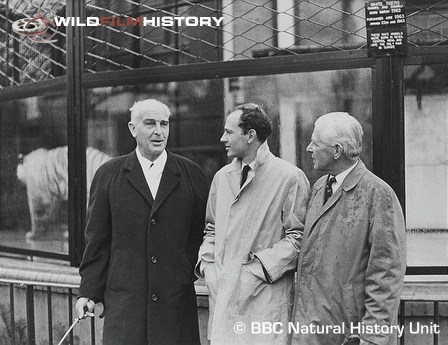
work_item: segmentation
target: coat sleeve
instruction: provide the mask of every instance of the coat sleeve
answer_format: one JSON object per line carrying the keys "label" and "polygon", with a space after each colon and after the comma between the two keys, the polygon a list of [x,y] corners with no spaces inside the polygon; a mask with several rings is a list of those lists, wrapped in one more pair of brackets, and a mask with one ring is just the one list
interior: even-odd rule
{"label": "coat sleeve", "polygon": [[189,237],[186,252],[188,258],[192,265],[196,264],[198,257],[198,251],[201,244],[202,243],[204,227],[206,203],[207,197],[208,187],[204,173],[198,166],[194,172],[192,177],[194,194],[194,202],[192,220],[190,228]]}
{"label": "coat sleeve", "polygon": [[195,273],[197,277],[201,278],[205,277],[204,276],[203,272],[206,265],[215,261],[214,257],[215,249],[215,225],[216,203],[216,188],[217,184],[216,179],[217,179],[216,175],[213,179],[208,198],[206,210],[204,236],[202,244],[199,250],[199,255],[197,263],[195,267]]}
{"label": "coat sleeve", "polygon": [[253,255],[259,260],[252,260],[246,267],[253,272],[260,271],[260,267],[256,267],[260,262],[267,282],[272,283],[276,281],[288,272],[296,269],[303,233],[305,218],[309,195],[310,187],[309,182],[302,170],[299,170],[292,180],[286,194],[282,210],[282,221],[284,236],[281,240],[270,248],[265,249]]}
{"label": "coat sleeve", "polygon": [[[400,204],[394,192],[389,188],[384,191],[374,193],[370,221],[370,231],[369,238],[370,254],[365,279],[365,303],[366,313],[361,321],[366,325],[393,325],[396,321],[396,316],[398,311],[406,266],[405,224]],[[389,334],[365,334],[360,336],[365,340],[376,345],[389,345]]]}
{"label": "coat sleeve", "polygon": [[98,301],[104,301],[104,292],[110,253],[111,233],[111,215],[108,194],[109,179],[103,165],[96,173],[93,179],[91,187],[88,214],[88,218],[85,231],[86,246],[79,271],[81,276],[81,282],[78,295],[81,297],[86,297]]}

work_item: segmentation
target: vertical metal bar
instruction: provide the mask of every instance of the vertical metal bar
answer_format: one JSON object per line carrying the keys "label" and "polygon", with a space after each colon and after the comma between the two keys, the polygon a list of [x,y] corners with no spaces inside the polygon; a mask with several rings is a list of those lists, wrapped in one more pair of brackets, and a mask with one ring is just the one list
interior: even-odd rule
{"label": "vertical metal bar", "polygon": [[10,313],[11,331],[11,335],[12,343],[15,344],[16,342],[15,333],[15,318],[14,314],[15,314],[14,295],[14,284],[12,283],[10,283]]}
{"label": "vertical metal bar", "polygon": [[[74,266],[78,265],[81,260],[84,244],[84,240],[82,234],[86,211],[86,141],[85,96],[81,81],[84,67],[83,40],[84,34],[83,27],[79,26],[67,26],[67,95],[67,128],[68,152],[69,204],[68,220],[69,226],[69,252],[70,264]],[[79,17],[84,18],[85,6],[85,0],[73,1],[75,0],[68,0],[66,8],[67,17]]]}
{"label": "vertical metal bar", "polygon": [[278,25],[278,19],[279,15],[278,11],[278,7],[277,2],[280,0],[271,0],[270,2],[272,10],[273,10],[272,15],[273,16],[272,21],[272,27],[274,28],[272,33],[273,39],[273,46],[277,48],[281,48],[279,46],[279,37],[280,31]]}
{"label": "vertical metal bar", "polygon": [[[216,61],[222,61],[223,59],[223,52],[222,54],[223,47],[223,43],[222,30],[223,32],[222,26],[218,26],[215,28],[216,34],[216,48],[217,50]],[[215,2],[215,6],[216,10],[215,12],[217,17],[222,17],[222,0],[217,0]]]}
{"label": "vertical metal bar", "polygon": [[[400,327],[404,330],[406,329],[404,328],[406,320],[405,315],[405,302],[403,299],[400,303],[400,323],[399,321]],[[400,345],[405,345],[405,331],[404,331],[402,336],[400,339]]]}
{"label": "vertical metal bar", "polygon": [[35,321],[34,298],[34,285],[27,285],[26,288],[26,305],[27,325],[28,345],[34,345],[36,344],[35,337]]}
{"label": "vertical metal bar", "polygon": [[[132,34],[140,38],[131,38],[132,42],[132,50],[140,55],[141,51],[141,41],[142,33],[142,27],[138,25],[135,26],[131,28]],[[135,69],[139,68],[140,66],[141,57],[137,54],[132,56],[132,62],[131,66]],[[137,15],[140,9],[140,5],[133,5],[131,9],[131,16],[132,18],[136,18],[136,13]],[[140,3],[140,0],[136,1],[134,2]]]}
{"label": "vertical metal bar", "polygon": [[[5,62],[6,76],[9,77],[10,75],[10,69],[9,65],[10,55],[10,44],[11,26],[9,23],[10,15],[9,0],[7,0],[5,5],[6,9],[5,12],[6,20],[4,21],[5,25],[4,29],[5,31],[6,42],[5,43],[6,63]],[[8,79],[5,81],[8,82]]]}
{"label": "vertical metal bar", "polygon": [[[439,325],[439,303],[438,301],[434,301],[434,315],[433,317],[434,325]],[[438,340],[440,339],[438,338],[439,334],[440,333],[434,332],[433,336],[434,336],[433,340],[433,344],[436,345],[440,344],[439,343]]]}
{"label": "vertical metal bar", "polygon": [[403,59],[402,57],[382,57],[376,59],[376,63],[373,76],[374,81],[372,90],[373,108],[373,163],[374,173],[387,182],[395,191],[404,211],[405,208],[405,181],[404,130]]}
{"label": "vertical metal bar", "polygon": [[[72,325],[73,321],[73,315],[72,308],[73,310],[72,301],[72,290],[70,287],[68,290],[68,309],[69,325]],[[69,335],[69,343],[72,344],[73,344],[73,330]]]}
{"label": "vertical metal bar", "polygon": [[48,325],[48,335],[49,345],[53,345],[53,332],[52,313],[52,299],[51,288],[49,285],[47,288],[47,305]]}
{"label": "vertical metal bar", "polygon": [[93,316],[91,319],[91,345],[95,345],[95,319]]}
{"label": "vertical metal bar", "polygon": [[[174,27],[175,34],[174,38],[175,42],[174,42],[176,54],[175,52],[175,59],[174,63],[176,66],[179,65],[180,61],[180,35],[179,26],[176,21]],[[175,0],[174,3],[175,16],[177,17],[179,13],[179,8],[178,0]]]}

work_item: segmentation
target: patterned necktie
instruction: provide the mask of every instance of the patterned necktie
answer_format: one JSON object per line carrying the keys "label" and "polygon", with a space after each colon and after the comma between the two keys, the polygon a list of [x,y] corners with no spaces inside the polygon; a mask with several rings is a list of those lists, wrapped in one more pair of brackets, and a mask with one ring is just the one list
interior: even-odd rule
{"label": "patterned necktie", "polygon": [[247,179],[248,173],[250,169],[251,169],[249,165],[245,165],[242,170],[242,176],[240,185],[240,189],[242,187]]}
{"label": "patterned necktie", "polygon": [[329,177],[328,177],[325,189],[325,194],[324,205],[333,194],[332,186],[335,182],[336,184],[336,178],[333,176],[330,177],[330,174]]}

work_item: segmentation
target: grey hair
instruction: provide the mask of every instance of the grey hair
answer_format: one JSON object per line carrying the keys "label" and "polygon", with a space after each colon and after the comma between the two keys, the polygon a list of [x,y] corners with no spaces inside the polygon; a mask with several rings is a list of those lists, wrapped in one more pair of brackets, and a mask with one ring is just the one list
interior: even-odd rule
{"label": "grey hair", "polygon": [[318,118],[315,123],[315,128],[319,128],[321,137],[320,138],[323,142],[331,146],[338,144],[342,147],[342,153],[348,158],[354,158],[359,157],[362,151],[362,142],[363,130],[361,125],[357,119],[345,112],[331,112],[333,113],[328,113]]}
{"label": "grey hair", "polygon": [[154,99],[148,99],[135,102],[133,106],[129,109],[131,113],[131,120],[137,118],[146,113],[162,114],[167,116],[171,116],[171,112],[167,105],[161,102]]}

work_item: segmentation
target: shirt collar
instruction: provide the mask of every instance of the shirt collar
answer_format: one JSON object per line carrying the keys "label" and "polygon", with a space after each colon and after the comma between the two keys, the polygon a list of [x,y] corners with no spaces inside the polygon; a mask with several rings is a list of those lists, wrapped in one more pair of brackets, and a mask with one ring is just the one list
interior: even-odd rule
{"label": "shirt collar", "polygon": [[[167,154],[166,150],[163,150],[162,154],[157,158],[153,161],[150,160],[146,158],[142,155],[140,151],[137,146],[136,150],[136,154],[139,161],[142,167],[147,169],[152,168],[150,169],[155,169],[161,171],[163,171],[165,165],[167,160]],[[152,167],[150,166],[153,165]]]}
{"label": "shirt collar", "polygon": [[254,169],[255,163],[255,159],[254,161],[250,162],[252,163],[246,164],[241,161],[242,165],[241,163],[241,172],[246,165],[248,165],[253,171]]}
{"label": "shirt collar", "polygon": [[336,183],[339,185],[341,185],[347,176],[355,167],[358,164],[359,160],[358,160],[354,163],[355,164],[346,170],[335,176],[336,180]]}

